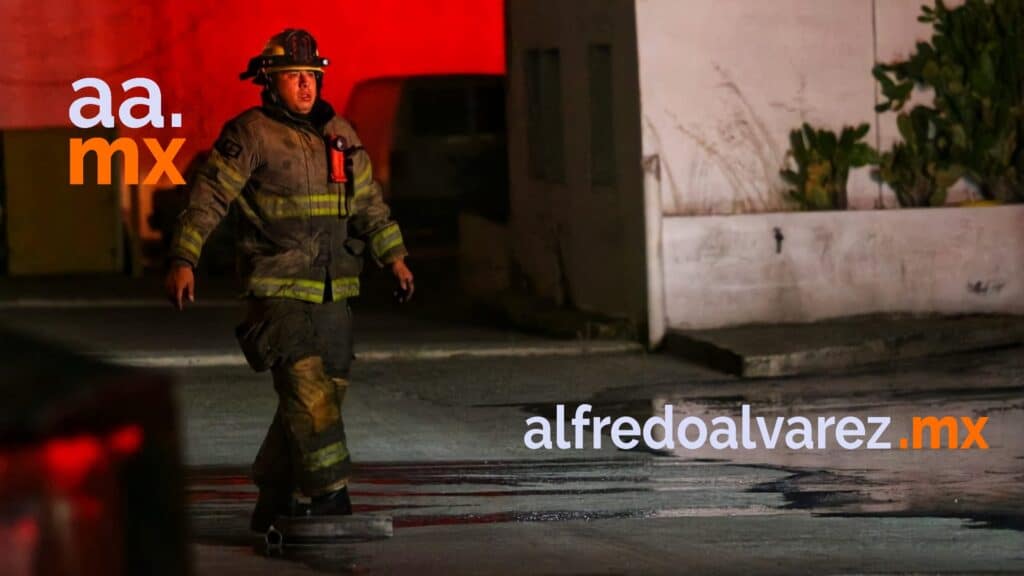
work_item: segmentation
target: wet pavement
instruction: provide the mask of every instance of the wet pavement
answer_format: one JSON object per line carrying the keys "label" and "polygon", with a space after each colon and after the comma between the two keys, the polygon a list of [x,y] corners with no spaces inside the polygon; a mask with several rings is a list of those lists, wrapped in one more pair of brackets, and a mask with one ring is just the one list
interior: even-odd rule
{"label": "wet pavement", "polygon": [[[188,475],[187,494],[198,573],[277,574],[392,574],[669,574],[686,573],[765,574],[1024,573],[1024,359],[1019,348],[898,364],[847,375],[743,381],[659,354],[593,354],[584,356],[474,357],[356,363],[345,411],[347,433],[357,465],[351,488],[356,512],[392,515],[395,528],[393,539],[293,548],[282,557],[266,557],[260,538],[245,529],[255,496],[246,471],[273,413],[275,400],[268,376],[234,366],[175,369]],[[528,450],[523,443],[527,417],[552,416],[559,402],[572,408],[587,402],[599,416],[664,417],[667,404],[677,416],[740,417],[745,403],[755,417],[884,416],[892,419],[886,438],[894,444],[909,435],[912,416],[989,417],[983,432],[988,450],[843,450],[833,444],[824,449],[617,450],[605,433],[602,449]],[[164,311],[141,305],[129,312],[88,308],[72,314],[26,307],[0,310],[0,319],[86,341],[110,353],[129,349],[178,351],[227,346],[234,311],[225,305],[196,310],[201,335],[164,321]],[[490,333],[496,342],[521,336],[437,327],[436,340],[448,346],[469,345]],[[404,337],[430,340],[432,327],[426,322]],[[382,313],[381,325],[401,332],[402,319]]]}
{"label": "wet pavement", "polygon": [[[1024,573],[1022,411],[1024,362],[1016,349],[912,363],[847,376],[744,382],[658,355],[483,360],[357,365],[352,401],[346,408],[347,425],[359,463],[352,489],[357,511],[393,515],[396,535],[388,541],[299,548],[282,558],[325,573],[386,573],[409,570],[431,573],[678,573],[683,570],[711,573]],[[592,404],[595,415],[644,417],[664,415],[664,406],[672,403],[677,415],[738,416],[744,403],[757,415],[889,416],[893,422],[886,436],[892,441],[905,434],[912,415],[989,415],[984,434],[990,449],[957,451],[735,450],[618,451],[605,439],[602,449],[531,451],[524,448],[525,419],[538,414],[553,417],[554,404]],[[204,464],[191,475],[189,492],[197,541],[206,546],[229,546],[259,557],[263,551],[257,538],[241,536],[255,492],[245,481],[246,466],[216,466],[221,457],[197,434],[208,427],[203,418],[225,422],[222,411],[185,399],[191,458]],[[211,370],[182,391],[193,399],[214,380],[230,380],[228,372]],[[234,431],[251,454],[264,422],[259,419]],[[268,414],[273,401],[268,395],[261,410]]]}

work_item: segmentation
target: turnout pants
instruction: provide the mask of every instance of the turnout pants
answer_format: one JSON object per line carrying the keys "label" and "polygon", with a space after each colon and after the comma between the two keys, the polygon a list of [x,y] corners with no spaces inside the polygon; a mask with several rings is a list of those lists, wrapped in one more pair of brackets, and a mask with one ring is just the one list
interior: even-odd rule
{"label": "turnout pants", "polygon": [[341,407],[349,384],[347,379],[352,357],[352,323],[351,312],[345,300],[316,304],[296,300],[272,298],[250,300],[247,320],[237,328],[237,335],[249,363],[257,371],[270,370],[278,397],[276,413],[253,465],[253,478],[260,490],[288,496],[297,490],[308,496],[316,496],[338,490],[346,485],[351,472],[351,461],[346,442]]}

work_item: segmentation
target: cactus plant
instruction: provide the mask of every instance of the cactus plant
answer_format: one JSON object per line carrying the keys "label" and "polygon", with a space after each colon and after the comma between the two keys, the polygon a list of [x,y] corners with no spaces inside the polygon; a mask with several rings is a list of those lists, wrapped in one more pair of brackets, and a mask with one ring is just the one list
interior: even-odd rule
{"label": "cactus plant", "polygon": [[891,150],[882,154],[876,172],[894,191],[900,204],[907,207],[940,206],[945,203],[947,190],[966,173],[966,169],[951,160],[951,138],[933,110],[924,106],[917,106],[908,114],[901,114],[898,118],[898,126],[902,141],[895,144]]}
{"label": "cactus plant", "polygon": [[850,169],[874,163],[877,159],[874,150],[862,140],[869,130],[869,125],[865,123],[857,127],[844,127],[838,137],[833,131],[816,129],[805,123],[801,128],[790,133],[790,149],[786,158],[787,167],[781,171],[782,178],[793,187],[789,191],[789,197],[804,210],[822,210],[845,209],[847,205],[847,183]]}
{"label": "cactus plant", "polygon": [[[905,140],[882,157],[881,177],[896,189],[901,203],[908,202],[912,205],[932,204],[939,198],[922,190],[926,182],[942,187],[954,176],[964,175],[977,183],[986,198],[1004,201],[1024,199],[1024,35],[1024,3],[1019,0],[969,0],[955,8],[948,8],[942,0],[936,0],[934,7],[924,6],[919,20],[933,25],[934,32],[930,42],[920,42],[908,61],[877,65],[872,71],[887,99],[877,107],[878,111],[900,111],[900,131]],[[918,106],[909,114],[902,111],[917,84],[934,88],[933,106]],[[907,133],[913,133],[914,143],[909,142]],[[928,131],[918,129],[927,124]]]}

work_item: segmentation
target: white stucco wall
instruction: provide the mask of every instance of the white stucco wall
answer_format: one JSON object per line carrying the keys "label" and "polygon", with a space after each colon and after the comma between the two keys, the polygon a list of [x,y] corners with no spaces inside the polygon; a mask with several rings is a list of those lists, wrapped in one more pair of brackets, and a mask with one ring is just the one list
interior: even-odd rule
{"label": "white stucco wall", "polygon": [[[660,188],[663,213],[669,216],[766,212],[795,209],[785,198],[786,186],[777,175],[788,147],[788,132],[805,122],[838,131],[845,125],[871,124],[868,142],[885,150],[898,138],[895,113],[876,114],[873,109],[880,95],[870,71],[875,62],[889,62],[909,56],[917,42],[930,38],[931,26],[917,21],[923,0],[774,0],[770,2],[744,0],[636,0],[644,156],[659,154],[665,179]],[[892,191],[872,180],[868,167],[852,172],[847,191],[850,209],[872,209],[898,206]],[[950,194],[949,204],[975,198],[962,185]],[[928,102],[929,92],[918,92],[912,102]],[[958,5],[962,0],[948,0],[947,5]]]}
{"label": "white stucco wall", "polygon": [[[1024,288],[1019,283],[1024,262],[1024,207],[900,210],[891,190],[871,180],[868,168],[854,172],[848,185],[850,211],[799,214],[784,198],[785,187],[778,175],[788,146],[788,132],[805,121],[838,131],[843,125],[870,123],[869,143],[886,149],[898,138],[894,113],[876,114],[873,109],[881,94],[870,72],[875,61],[888,62],[909,56],[916,43],[931,36],[930,26],[917,22],[923,0],[686,0],[636,0],[644,184],[648,205],[646,218],[650,341],[657,344],[666,328],[705,328],[764,322],[801,322],[868,313],[1024,312]],[[950,193],[950,203],[973,198],[970,190],[962,186]],[[786,238],[776,254],[775,228]],[[919,91],[913,101],[926,102],[931,95]]]}
{"label": "white stucco wall", "polygon": [[[785,187],[778,174],[788,147],[788,133],[805,121],[838,131],[844,124],[874,123],[875,87],[870,72],[874,62],[873,5],[871,0],[774,0],[770,2],[743,0],[636,0],[644,156],[660,155],[662,168],[661,199],[665,215],[695,215],[764,212],[791,209],[784,196]],[[850,179],[848,200],[853,208],[874,208],[879,196],[878,187],[863,172]]]}
{"label": "white stucco wall", "polygon": [[[665,286],[665,311],[670,328],[708,328],[751,323],[800,322],[871,313],[1024,313],[1024,205],[981,208],[944,208],[722,216],[694,218],[670,217],[662,221]],[[784,237],[779,253],[773,233],[777,227]]]}

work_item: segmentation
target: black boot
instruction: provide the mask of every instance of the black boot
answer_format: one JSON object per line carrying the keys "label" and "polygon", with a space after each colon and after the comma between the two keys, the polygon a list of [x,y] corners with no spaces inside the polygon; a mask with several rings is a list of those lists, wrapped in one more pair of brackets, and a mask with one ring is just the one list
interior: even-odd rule
{"label": "black boot", "polygon": [[322,495],[313,497],[310,506],[310,515],[352,515],[352,510],[351,501],[346,486],[339,490]]}
{"label": "black boot", "polygon": [[250,528],[253,532],[265,533],[277,517],[295,515],[296,503],[290,490],[284,490],[268,488],[261,488],[258,497],[251,519]]}

